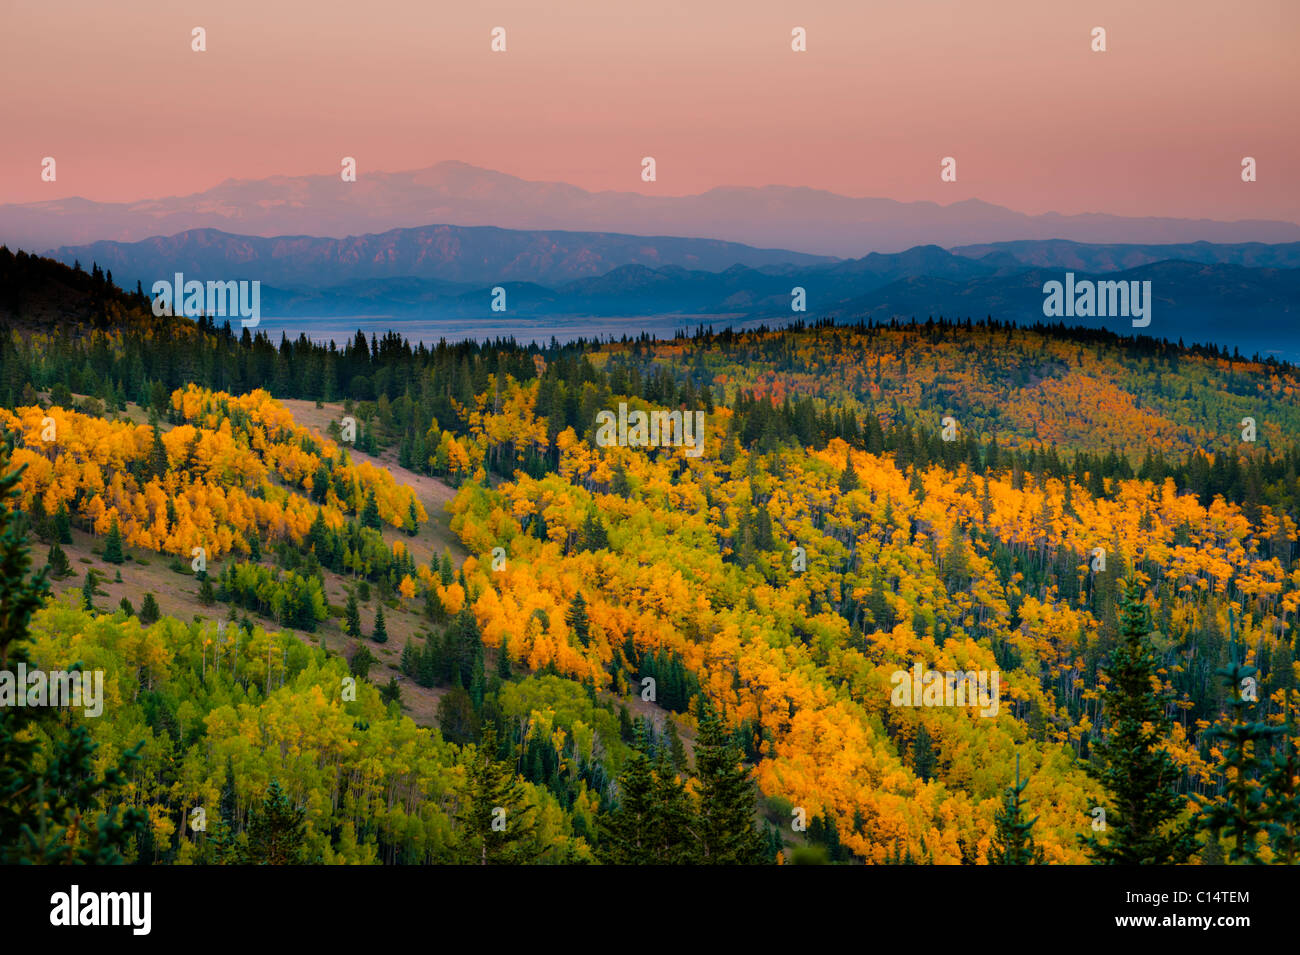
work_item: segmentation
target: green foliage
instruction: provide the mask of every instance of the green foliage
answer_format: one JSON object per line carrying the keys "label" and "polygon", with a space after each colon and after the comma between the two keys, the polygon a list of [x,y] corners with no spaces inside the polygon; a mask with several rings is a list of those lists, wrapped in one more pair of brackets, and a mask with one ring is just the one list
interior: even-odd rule
{"label": "green foliage", "polygon": [[1187,801],[1177,792],[1178,770],[1169,754],[1158,747],[1171,725],[1164,702],[1151,685],[1156,665],[1147,637],[1150,630],[1150,617],[1141,584],[1130,578],[1121,605],[1120,642],[1112,649],[1106,671],[1110,681],[1102,700],[1109,720],[1109,733],[1094,745],[1088,773],[1105,787],[1113,804],[1107,814],[1107,840],[1090,834],[1083,842],[1095,861],[1104,864],[1175,864],[1185,862],[1197,846],[1190,826],[1183,818]]}
{"label": "green foliage", "polygon": [[995,816],[995,831],[989,855],[989,863],[995,865],[1021,865],[1044,864],[1044,851],[1035,844],[1032,830],[1037,818],[1025,819],[1023,793],[1028,784],[1028,779],[1020,780],[1019,754],[1016,755],[1016,782],[1006,790],[1002,807]]}
{"label": "green foliage", "polygon": [[[126,778],[140,755],[140,746],[124,752],[100,772],[97,747],[85,723],[75,713],[65,717],[48,707],[4,706],[0,708],[0,864],[31,863],[121,864],[135,839],[144,829],[147,817],[140,809],[126,806]],[[44,569],[31,575],[29,550],[11,503],[21,471],[9,471],[7,459],[0,461],[0,671],[15,672],[20,664],[42,666],[42,659],[30,656],[29,629],[33,614],[49,593]],[[77,662],[72,669],[85,672]]]}
{"label": "green foliage", "polygon": [[103,558],[107,563],[116,564],[124,564],[123,543],[117,520],[114,518],[106,539]]}
{"label": "green foliage", "polygon": [[157,622],[161,615],[160,609],[155,597],[152,593],[146,593],[143,600],[139,613],[139,618],[142,624],[147,626]]}
{"label": "green foliage", "polygon": [[537,826],[534,807],[526,799],[524,790],[508,765],[494,758],[497,741],[495,728],[488,726],[479,745],[472,749],[465,763],[466,782],[459,798],[459,806],[456,817],[458,825],[458,859],[466,865],[515,864],[528,861],[537,850]]}

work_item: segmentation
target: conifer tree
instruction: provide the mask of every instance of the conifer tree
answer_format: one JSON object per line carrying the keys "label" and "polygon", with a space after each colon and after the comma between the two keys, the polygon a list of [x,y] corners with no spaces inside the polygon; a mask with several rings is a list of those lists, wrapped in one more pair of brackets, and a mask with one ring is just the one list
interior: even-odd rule
{"label": "conifer tree", "polygon": [[82,595],[83,609],[90,611],[94,611],[94,597],[103,592],[97,589],[97,573],[92,569],[88,569],[85,574],[81,591]]}
{"label": "conifer tree", "polygon": [[650,762],[643,752],[636,748],[632,753],[618,778],[618,802],[616,808],[601,815],[598,820],[599,844],[597,853],[601,863],[617,865],[639,865],[662,863],[662,847],[657,833],[661,818],[654,800],[655,788]]}
{"label": "conifer tree", "polygon": [[153,476],[161,479],[166,475],[169,465],[168,455],[161,437],[161,430],[158,425],[156,416],[151,415],[152,443],[149,459],[150,463],[149,468]]}
{"label": "conifer tree", "polygon": [[720,718],[710,703],[701,708],[699,734],[696,747],[696,770],[699,786],[699,822],[700,862],[707,864],[755,864],[765,861],[761,835],[755,824],[756,812],[756,795],[754,783],[743,766],[731,735],[725,729]]}
{"label": "conifer tree", "polygon": [[845,467],[839,479],[838,484],[839,490],[841,494],[846,494],[858,488],[860,484],[859,479],[853,466],[851,454],[846,457],[846,462]]}
{"label": "conifer tree", "polygon": [[913,742],[913,766],[915,774],[924,782],[929,782],[932,778],[934,773],[936,758],[932,740],[924,725],[918,725],[917,734]]}
{"label": "conifer tree", "polygon": [[1106,669],[1110,681],[1103,695],[1103,706],[1109,726],[1104,737],[1092,745],[1092,757],[1085,770],[1106,789],[1112,804],[1107,816],[1107,838],[1104,842],[1093,833],[1082,841],[1095,862],[1106,864],[1178,864],[1186,861],[1197,846],[1189,824],[1179,819],[1187,802],[1175,789],[1180,773],[1171,756],[1157,747],[1171,726],[1162,699],[1151,685],[1157,664],[1146,639],[1151,624],[1141,584],[1130,578],[1120,607],[1121,619],[1118,644],[1112,649]]}
{"label": "conifer tree", "polygon": [[139,618],[142,624],[146,625],[150,625],[158,621],[161,615],[160,609],[154,596],[152,593],[146,593],[143,599],[139,614]]}
{"label": "conifer tree", "polygon": [[511,765],[496,759],[497,740],[495,726],[489,723],[484,729],[480,742],[473,749],[466,763],[466,780],[456,817],[458,825],[458,854],[462,863],[479,865],[500,864],[516,864],[530,861],[536,846],[536,824],[533,807],[526,802],[524,790]]}
{"label": "conifer tree", "polygon": [[70,562],[66,554],[56,540],[49,548],[47,559],[48,574],[55,579],[65,579],[71,572]]}
{"label": "conifer tree", "polygon": [[355,594],[350,594],[345,604],[345,628],[348,634],[354,638],[359,639],[363,636],[357,599]]}
{"label": "conifer tree", "polygon": [[1037,817],[1027,820],[1023,818],[1024,801],[1021,797],[1029,779],[1020,780],[1020,757],[1017,753],[1015,783],[1005,791],[1003,807],[995,814],[995,831],[989,855],[989,863],[995,865],[1027,865],[1044,863],[1044,854],[1042,849],[1036,845],[1032,833]]}
{"label": "conifer tree", "polygon": [[261,865],[293,865],[303,862],[305,809],[292,805],[277,779],[272,777],[261,807],[255,811],[249,825],[248,862]]}
{"label": "conifer tree", "polygon": [[594,512],[588,512],[580,531],[579,540],[579,549],[583,551],[594,551],[608,548],[609,544],[607,531],[604,524]]}
{"label": "conifer tree", "polygon": [[372,633],[372,640],[377,643],[386,643],[388,639],[382,605],[377,609],[373,632]]}
{"label": "conifer tree", "polygon": [[1300,762],[1292,738],[1294,733],[1292,692],[1288,690],[1284,699],[1284,721],[1281,727],[1281,743],[1264,762],[1263,775],[1266,788],[1264,810],[1268,820],[1265,825],[1274,854],[1274,861],[1279,864],[1293,865],[1300,861],[1300,805]]}
{"label": "conifer tree", "polygon": [[372,490],[367,492],[360,518],[360,522],[363,527],[381,530],[382,524],[374,492]]}
{"label": "conifer tree", "polygon": [[1230,696],[1226,718],[1210,727],[1205,734],[1207,741],[1219,740],[1224,743],[1221,771],[1225,779],[1223,798],[1217,801],[1201,800],[1202,810],[1198,822],[1216,842],[1225,831],[1233,842],[1227,857],[1230,863],[1259,864],[1257,840],[1269,820],[1269,811],[1260,777],[1266,766],[1265,758],[1273,738],[1283,731],[1282,727],[1271,726],[1254,718],[1254,693],[1243,692],[1245,687],[1255,688],[1257,668],[1239,662],[1240,647],[1234,640],[1231,646],[1231,659],[1228,665],[1217,670]]}
{"label": "conifer tree", "polygon": [[103,558],[106,563],[121,564],[125,561],[122,545],[122,539],[117,519],[114,517],[106,539]]}
{"label": "conifer tree", "polygon": [[502,641],[497,654],[497,665],[496,672],[498,677],[503,681],[507,681],[511,679],[512,675],[512,671],[509,652],[509,636],[503,636]]}
{"label": "conifer tree", "polygon": [[575,594],[566,614],[566,621],[581,645],[585,647],[589,645],[590,637],[590,629],[586,602],[580,590]]}
{"label": "conifer tree", "polygon": [[64,544],[72,543],[70,515],[65,505],[61,503],[53,518],[53,535],[57,543]]}

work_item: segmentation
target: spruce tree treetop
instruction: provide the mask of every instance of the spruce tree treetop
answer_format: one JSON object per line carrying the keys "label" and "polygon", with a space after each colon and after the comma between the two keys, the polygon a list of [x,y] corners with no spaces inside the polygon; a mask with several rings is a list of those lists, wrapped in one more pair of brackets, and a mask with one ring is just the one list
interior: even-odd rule
{"label": "spruce tree treetop", "polygon": [[1104,840],[1094,833],[1083,840],[1086,849],[1098,863],[1132,865],[1177,864],[1185,862],[1197,847],[1191,825],[1184,817],[1188,801],[1175,790],[1181,773],[1169,753],[1159,748],[1171,725],[1163,700],[1152,684],[1158,666],[1146,637],[1152,626],[1141,583],[1130,577],[1120,607],[1119,642],[1111,652],[1106,668],[1109,683],[1102,698],[1108,728],[1103,738],[1092,745],[1092,757],[1085,770],[1107,790],[1111,803]]}

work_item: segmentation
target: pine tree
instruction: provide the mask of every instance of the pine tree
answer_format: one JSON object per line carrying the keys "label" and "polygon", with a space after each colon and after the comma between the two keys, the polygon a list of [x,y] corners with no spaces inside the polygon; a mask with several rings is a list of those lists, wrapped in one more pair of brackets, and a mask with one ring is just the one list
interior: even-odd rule
{"label": "pine tree", "polygon": [[377,609],[372,638],[374,642],[382,644],[387,642],[388,638],[386,630],[382,606]]}
{"label": "pine tree", "polygon": [[1242,686],[1255,683],[1256,668],[1239,662],[1240,648],[1234,639],[1231,645],[1231,662],[1217,671],[1230,695],[1228,717],[1212,726],[1205,734],[1206,741],[1222,740],[1224,744],[1220,769],[1226,780],[1222,801],[1203,801],[1198,823],[1216,842],[1226,830],[1233,843],[1227,858],[1230,863],[1259,864],[1257,839],[1269,821],[1269,807],[1265,803],[1265,790],[1259,778],[1267,763],[1261,757],[1267,753],[1271,740],[1283,731],[1282,727],[1272,726],[1253,718],[1254,700],[1246,697]]}
{"label": "pine tree", "polygon": [[146,593],[143,599],[139,614],[139,618],[142,624],[146,625],[150,625],[158,621],[161,615],[160,609],[152,593]]}
{"label": "pine tree", "polygon": [[846,457],[846,465],[839,479],[838,484],[839,490],[841,494],[847,494],[859,487],[860,483],[853,466],[851,454]]}
{"label": "pine tree", "polygon": [[114,517],[106,539],[103,557],[105,562],[113,564],[122,564],[125,559],[122,546],[122,539],[117,519]]}
{"label": "pine tree", "polygon": [[360,644],[355,650],[349,660],[349,669],[353,676],[363,680],[367,678],[369,671],[376,661],[374,656],[365,644]]}
{"label": "pine tree", "polygon": [[[121,759],[101,773],[96,767],[96,747],[83,721],[74,721],[60,731],[64,718],[56,709],[47,707],[0,707],[0,864],[122,864],[125,852],[145,829],[148,814],[135,807],[118,812],[132,800],[125,786],[132,764],[139,759],[143,741],[123,754]],[[44,569],[29,576],[30,557],[23,529],[23,519],[11,505],[23,469],[10,471],[7,460],[0,461],[0,669],[12,671],[31,662],[26,645],[31,615],[41,606],[49,592]]]}
{"label": "pine tree", "polygon": [[1112,811],[1107,813],[1108,838],[1104,843],[1094,834],[1083,840],[1087,850],[1097,863],[1130,865],[1177,864],[1185,862],[1197,846],[1190,826],[1179,819],[1187,801],[1175,790],[1180,773],[1169,754],[1158,748],[1171,723],[1161,698],[1152,687],[1157,662],[1146,640],[1151,625],[1142,587],[1135,579],[1129,579],[1121,606],[1119,642],[1110,653],[1106,671],[1110,681],[1102,697],[1109,728],[1103,739],[1094,743],[1086,771],[1106,788],[1112,803]]}
{"label": "pine tree", "polygon": [[509,636],[503,636],[502,641],[497,654],[497,663],[496,674],[503,681],[507,681],[511,679],[512,675],[512,671],[509,652]]}
{"label": "pine tree", "polygon": [[151,416],[150,424],[152,431],[152,444],[149,461],[149,468],[152,475],[160,479],[164,477],[168,471],[169,463],[167,452],[161,437],[161,430],[158,425],[156,416]]}
{"label": "pine tree", "polygon": [[1044,851],[1034,843],[1032,829],[1038,817],[1026,821],[1023,817],[1024,801],[1021,796],[1029,780],[1020,781],[1020,757],[1017,753],[1015,783],[1005,791],[1003,807],[995,814],[995,830],[989,855],[989,863],[993,865],[1027,865],[1044,863]]}
{"label": "pine tree", "polygon": [[47,564],[49,575],[56,579],[66,578],[71,572],[70,562],[66,554],[57,541],[48,548]]}
{"label": "pine tree", "polygon": [[1284,721],[1281,727],[1282,745],[1275,749],[1264,762],[1263,775],[1265,785],[1264,808],[1268,821],[1265,825],[1277,864],[1294,865],[1300,852],[1300,793],[1297,788],[1297,781],[1300,777],[1300,762],[1292,739],[1295,729],[1292,719],[1292,692],[1286,691],[1284,702]]}
{"label": "pine tree", "polygon": [[94,611],[94,597],[103,592],[97,589],[98,580],[96,572],[92,569],[88,569],[85,574],[81,590],[83,605],[83,609],[90,611]]}
{"label": "pine tree", "polygon": [[391,676],[387,684],[380,689],[380,698],[385,705],[395,702],[400,704],[402,695],[400,686],[395,676]]}
{"label": "pine tree", "polygon": [[358,602],[355,594],[350,594],[345,604],[345,629],[349,636],[358,639],[362,637],[362,632]]}
{"label": "pine tree", "polygon": [[590,637],[590,628],[585,599],[580,591],[575,594],[566,614],[566,621],[581,645],[585,647],[589,645]]}
{"label": "pine tree", "polygon": [[367,494],[360,517],[360,522],[363,527],[382,530],[382,523],[374,493],[372,489]]}
{"label": "pine tree", "polygon": [[458,853],[463,863],[480,865],[499,864],[516,864],[529,861],[535,846],[537,833],[533,807],[526,802],[523,787],[514,773],[512,765],[496,760],[497,738],[494,724],[489,723],[484,729],[480,743],[473,749],[466,763],[466,780],[456,817],[458,825]]}
{"label": "pine tree", "polygon": [[68,544],[72,543],[70,515],[65,505],[61,503],[53,518],[53,531],[56,542],[62,544]]}
{"label": "pine tree", "polygon": [[579,541],[579,549],[583,551],[594,551],[609,548],[608,535],[604,523],[592,512],[588,512],[581,529]]}
{"label": "pine tree", "polygon": [[654,781],[649,760],[643,752],[634,749],[618,779],[618,803],[616,808],[601,815],[597,821],[599,836],[598,857],[604,864],[623,865],[639,865],[661,863],[661,847],[658,832],[661,817],[654,800]]}
{"label": "pine tree", "polygon": [[274,776],[270,782],[261,807],[253,815],[248,828],[249,838],[248,859],[252,864],[267,865],[293,865],[303,862],[305,809],[293,806]]}
{"label": "pine tree", "polygon": [[232,758],[228,756],[226,762],[224,782],[220,793],[218,806],[220,818],[233,832],[237,830],[237,797]]}
{"label": "pine tree", "polygon": [[711,704],[706,703],[701,710],[696,748],[696,770],[699,784],[700,810],[699,826],[701,863],[718,865],[759,863],[764,861],[762,838],[756,826],[756,795],[754,783],[741,763],[732,738]]}
{"label": "pine tree", "polygon": [[924,725],[919,725],[916,736],[913,742],[913,769],[918,778],[925,782],[929,782],[933,777],[936,760],[936,756],[931,738]]}

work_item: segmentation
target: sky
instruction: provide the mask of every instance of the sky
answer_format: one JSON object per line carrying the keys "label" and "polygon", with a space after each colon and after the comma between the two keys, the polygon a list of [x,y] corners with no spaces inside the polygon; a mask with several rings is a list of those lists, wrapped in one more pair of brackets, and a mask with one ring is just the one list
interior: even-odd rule
{"label": "sky", "polygon": [[[196,193],[227,179],[338,172],[341,156],[356,156],[360,170],[405,171],[452,158],[529,179],[568,182],[586,189],[684,195],[722,186],[798,185],[851,195],[948,202],[977,198],[1021,211],[1300,220],[1300,3],[1295,0],[820,0],[816,3],[766,0],[539,0],[437,4],[422,0],[224,0],[176,3],[172,0],[0,0],[0,203],[74,197],[113,201]],[[940,182],[940,159],[957,159],[957,182]],[[1243,156],[1258,160],[1258,182],[1241,182]],[[41,182],[41,160],[56,157],[57,182]],[[1091,31],[1100,25],[1107,33],[1107,52],[1093,53]],[[656,158],[657,181],[641,181],[641,157]],[[791,51],[791,29],[807,30],[807,53]],[[507,52],[492,53],[490,31],[505,27]],[[191,29],[206,29],[207,52],[191,51]]]}

